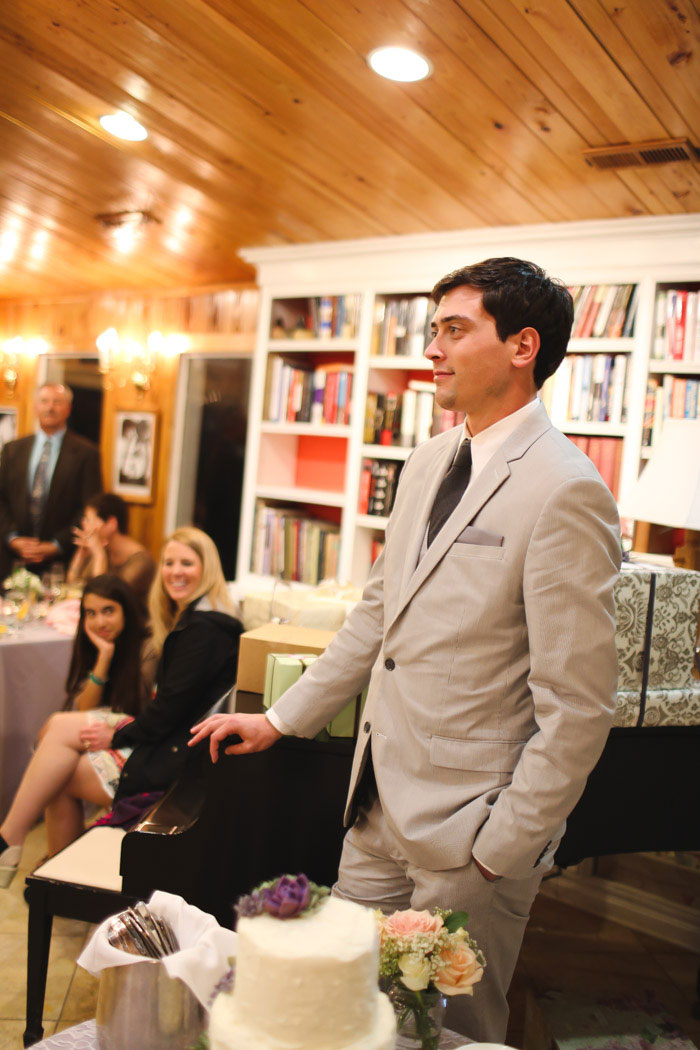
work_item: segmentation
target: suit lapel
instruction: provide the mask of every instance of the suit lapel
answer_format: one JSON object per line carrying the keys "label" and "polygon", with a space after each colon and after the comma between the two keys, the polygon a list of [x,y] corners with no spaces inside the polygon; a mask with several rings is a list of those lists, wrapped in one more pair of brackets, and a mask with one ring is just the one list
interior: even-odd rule
{"label": "suit lapel", "polygon": [[34,444],[34,435],[29,435],[23,439],[19,439],[21,443],[17,449],[17,454],[14,465],[17,489],[19,500],[19,509],[18,520],[24,522],[28,514],[29,464]]}
{"label": "suit lapel", "polygon": [[511,473],[510,463],[522,457],[535,440],[552,426],[543,405],[529,417],[507,438],[502,447],[492,457],[473,483],[468,488],[455,510],[438,534],[419,563],[418,558],[432,504],[441,481],[454,455],[461,433],[460,427],[454,441],[450,443],[446,452],[426,466],[427,477],[422,490],[416,522],[409,541],[400,598],[387,630],[398,617],[416,592],[450,548],[456,538],[508,479]]}

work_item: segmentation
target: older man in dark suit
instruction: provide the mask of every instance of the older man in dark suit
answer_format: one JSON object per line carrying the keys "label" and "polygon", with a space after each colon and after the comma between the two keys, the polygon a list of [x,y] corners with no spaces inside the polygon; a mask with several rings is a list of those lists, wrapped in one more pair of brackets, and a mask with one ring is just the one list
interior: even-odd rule
{"label": "older man in dark suit", "polygon": [[55,562],[67,562],[73,552],[73,528],[79,522],[86,500],[102,489],[99,449],[95,445],[66,428],[72,405],[72,393],[68,387],[60,384],[46,383],[38,389],[35,404],[38,426],[36,433],[10,442],[3,448],[0,463],[0,573],[4,578],[15,560],[23,563],[32,571],[40,571]]}

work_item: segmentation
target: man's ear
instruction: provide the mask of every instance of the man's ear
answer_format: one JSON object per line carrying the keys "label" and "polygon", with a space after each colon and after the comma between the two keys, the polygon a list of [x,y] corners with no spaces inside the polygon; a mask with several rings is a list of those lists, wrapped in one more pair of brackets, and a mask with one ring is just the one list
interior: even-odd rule
{"label": "man's ear", "polygon": [[515,337],[517,342],[515,351],[512,358],[513,367],[522,368],[529,366],[534,367],[536,357],[540,347],[540,336],[536,329],[530,327],[526,327],[519,332]]}

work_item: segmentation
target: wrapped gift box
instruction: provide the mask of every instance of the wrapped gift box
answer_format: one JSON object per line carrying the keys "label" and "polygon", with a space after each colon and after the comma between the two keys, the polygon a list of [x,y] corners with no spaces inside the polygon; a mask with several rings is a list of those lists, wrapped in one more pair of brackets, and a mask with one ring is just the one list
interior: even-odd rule
{"label": "wrapped gift box", "polygon": [[697,683],[692,677],[693,655],[700,603],[700,572],[647,566],[642,563],[624,564],[615,591],[617,628],[616,641],[618,654],[619,690],[641,689],[646,647],[645,640],[648,613],[653,599],[650,643],[648,653],[649,672],[648,685],[650,689],[688,688]]}
{"label": "wrapped gift box", "polygon": [[[700,726],[700,685],[696,684],[691,688],[667,689],[648,689],[646,693],[643,726]],[[638,726],[641,704],[641,690],[619,690],[617,696],[617,704],[614,725],[620,727]]]}
{"label": "wrapped gift box", "polygon": [[336,631],[342,626],[345,619],[361,597],[361,590],[348,584],[342,585],[334,581],[327,581],[315,587],[296,582],[286,582],[257,580],[243,587],[237,587],[235,596],[241,607],[241,618],[246,630],[252,630],[274,621],[310,628]]}
{"label": "wrapped gift box", "polygon": [[243,633],[240,639],[237,685],[238,690],[259,693],[264,691],[267,657],[269,653],[300,653],[319,654],[324,651],[334,636],[336,632],[295,626],[288,624],[270,623],[262,627]]}
{"label": "wrapped gift box", "polygon": [[[267,657],[263,702],[263,706],[267,709],[297,680],[317,657],[311,653],[280,654],[270,653]],[[317,735],[316,739],[352,738],[355,736],[368,691],[365,689],[360,697],[353,698],[334,719]]]}

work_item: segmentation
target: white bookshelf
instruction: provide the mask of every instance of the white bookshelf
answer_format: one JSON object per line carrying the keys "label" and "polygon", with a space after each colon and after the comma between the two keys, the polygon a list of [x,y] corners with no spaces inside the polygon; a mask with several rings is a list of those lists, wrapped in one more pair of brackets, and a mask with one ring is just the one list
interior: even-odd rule
{"label": "white bookshelf", "polygon": [[[367,390],[400,388],[404,373],[419,372],[430,378],[431,362],[415,355],[370,356],[375,300],[380,297],[424,295],[446,272],[497,254],[532,259],[569,285],[634,283],[639,286],[634,336],[626,338],[595,338],[571,340],[569,354],[627,354],[627,418],[624,424],[553,421],[567,432],[623,438],[620,493],[635,480],[648,455],[641,445],[647,380],[650,375],[700,375],[700,363],[652,360],[656,289],[700,281],[700,214],[484,229],[244,250],[241,255],[256,267],[262,292],[259,326],[252,382],[240,535],[238,577],[249,574],[256,502],[261,500],[331,509],[340,516],[339,578],[361,585],[369,572],[372,542],[383,535],[387,519],[357,513],[361,466],[364,458],[405,459],[411,449],[364,443],[364,409]],[[305,353],[323,357],[339,353],[351,357],[354,373],[350,424],[337,430],[326,424],[315,429],[302,423],[273,424],[262,421],[267,362],[270,354],[300,355]],[[282,299],[350,294],[360,296],[359,325],[354,339],[270,339],[273,303]],[[343,492],[296,487],[293,480],[297,443],[313,433],[319,441],[345,442]]]}

